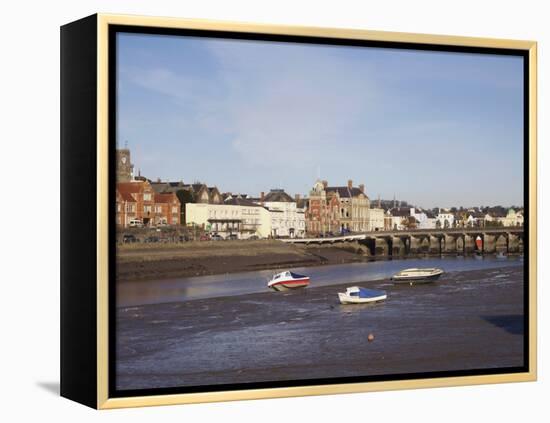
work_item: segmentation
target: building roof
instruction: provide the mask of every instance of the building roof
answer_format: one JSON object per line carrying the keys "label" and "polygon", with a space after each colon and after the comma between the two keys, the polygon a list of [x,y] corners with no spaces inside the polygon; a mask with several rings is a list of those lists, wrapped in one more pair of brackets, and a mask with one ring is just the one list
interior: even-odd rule
{"label": "building roof", "polygon": [[117,190],[122,194],[123,193],[137,193],[141,192],[143,185],[147,182],[139,181],[134,181],[132,182],[118,182],[116,186]]}
{"label": "building roof", "polygon": [[410,208],[391,208],[393,209],[389,209],[388,211],[392,216],[397,217],[408,217],[411,215],[410,212]]}
{"label": "building roof", "polygon": [[184,182],[178,182],[149,182],[153,188],[157,193],[176,192],[180,190],[191,190],[191,185],[182,183]]}
{"label": "building roof", "polygon": [[130,192],[122,190],[117,189],[117,191],[123,200],[127,202],[136,202],[136,199],[132,196]]}
{"label": "building roof", "polygon": [[339,194],[340,198],[349,198],[356,197],[362,194],[366,196],[368,198],[366,194],[356,187],[349,188],[348,186],[341,186],[337,187],[326,187],[325,191],[328,192],[335,192]]}
{"label": "building roof", "polygon": [[261,207],[261,206],[247,199],[240,198],[236,197],[228,197],[224,202],[224,204],[231,205],[245,206],[252,207]]}
{"label": "building roof", "polygon": [[155,193],[154,198],[155,203],[170,203],[174,201],[172,200],[177,199],[177,198],[174,193]]}
{"label": "building roof", "polygon": [[196,193],[200,191],[203,187],[208,188],[204,185],[206,184],[198,183],[193,183],[195,184],[191,184],[191,186],[192,190]]}
{"label": "building roof", "polygon": [[264,197],[264,201],[267,202],[294,202],[294,200],[282,189],[271,189],[269,193]]}

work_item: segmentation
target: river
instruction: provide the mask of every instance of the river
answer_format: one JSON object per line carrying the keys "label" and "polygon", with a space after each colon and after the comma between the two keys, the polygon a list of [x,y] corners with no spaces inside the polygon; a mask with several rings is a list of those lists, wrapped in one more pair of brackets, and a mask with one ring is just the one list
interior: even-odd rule
{"label": "river", "polygon": [[[117,282],[117,307],[125,307],[150,304],[157,304],[186,301],[200,299],[222,297],[266,292],[266,285],[271,276],[281,270],[264,270],[248,272],[145,281]],[[449,272],[490,269],[519,265],[523,263],[523,257],[513,256],[502,258],[497,258],[493,256],[477,257],[459,257],[453,257],[406,259],[401,259],[382,261],[320,266],[288,269],[295,272],[308,275],[311,279],[310,287],[318,287],[339,284],[354,284],[387,279],[402,269],[414,267],[437,267]]]}

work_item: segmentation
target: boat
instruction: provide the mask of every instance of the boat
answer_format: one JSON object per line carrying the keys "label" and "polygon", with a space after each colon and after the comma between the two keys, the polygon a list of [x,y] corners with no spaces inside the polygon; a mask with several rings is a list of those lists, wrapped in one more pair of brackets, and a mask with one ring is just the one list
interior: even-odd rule
{"label": "boat", "polygon": [[289,271],[285,271],[277,274],[272,277],[267,286],[272,289],[276,291],[284,291],[293,289],[304,288],[309,285],[310,279],[308,276],[302,275]]}
{"label": "boat", "polygon": [[339,301],[340,299],[341,304],[358,304],[373,303],[385,300],[387,297],[386,291],[369,289],[355,286],[347,288],[345,293],[338,293]]}
{"label": "boat", "polygon": [[412,285],[414,283],[425,283],[435,281],[445,272],[441,269],[437,268],[411,268],[409,269],[405,269],[401,271],[394,275],[391,279],[396,283],[408,283]]}
{"label": "boat", "polygon": [[501,251],[497,253],[496,256],[497,259],[506,259],[507,257],[505,253]]}
{"label": "boat", "polygon": [[483,251],[483,239],[478,235],[475,240],[476,253],[477,253],[481,254]]}

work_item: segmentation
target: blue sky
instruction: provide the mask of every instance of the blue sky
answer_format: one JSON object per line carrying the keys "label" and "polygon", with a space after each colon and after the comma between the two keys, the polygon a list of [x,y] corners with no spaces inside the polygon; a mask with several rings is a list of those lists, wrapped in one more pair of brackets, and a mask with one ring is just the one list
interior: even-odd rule
{"label": "blue sky", "polygon": [[273,188],[283,188],[290,194],[307,194],[319,175],[331,185],[345,185],[350,178],[357,185],[364,183],[370,199],[395,197],[420,206],[523,205],[523,189],[523,65],[520,57],[487,55],[213,39],[158,35],[118,34],[118,85],[117,136],[120,146],[127,142],[137,171],[150,178],[204,182],[223,191],[244,192],[255,195]]}

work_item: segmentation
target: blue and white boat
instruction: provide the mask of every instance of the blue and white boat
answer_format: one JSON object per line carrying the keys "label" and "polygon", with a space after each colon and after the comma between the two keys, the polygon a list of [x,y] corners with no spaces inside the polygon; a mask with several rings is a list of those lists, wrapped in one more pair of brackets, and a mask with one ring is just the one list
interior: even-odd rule
{"label": "blue and white boat", "polygon": [[347,288],[345,293],[338,293],[339,301],[340,299],[341,304],[357,304],[372,303],[382,301],[384,301],[387,297],[386,291],[369,289],[355,286],[353,287]]}

